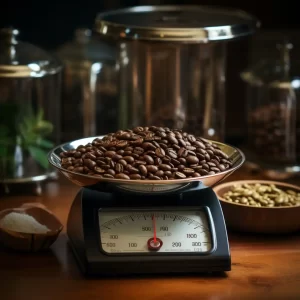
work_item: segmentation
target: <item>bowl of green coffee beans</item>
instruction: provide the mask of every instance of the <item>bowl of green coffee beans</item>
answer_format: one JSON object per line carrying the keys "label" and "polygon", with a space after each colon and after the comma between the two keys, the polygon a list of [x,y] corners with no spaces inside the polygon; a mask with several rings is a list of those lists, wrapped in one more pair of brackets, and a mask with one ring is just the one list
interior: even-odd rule
{"label": "bowl of green coffee beans", "polygon": [[226,225],[229,230],[253,233],[276,234],[281,234],[300,231],[300,187],[283,182],[256,180],[243,180],[239,181],[227,182],[216,186],[214,190],[221,203]]}

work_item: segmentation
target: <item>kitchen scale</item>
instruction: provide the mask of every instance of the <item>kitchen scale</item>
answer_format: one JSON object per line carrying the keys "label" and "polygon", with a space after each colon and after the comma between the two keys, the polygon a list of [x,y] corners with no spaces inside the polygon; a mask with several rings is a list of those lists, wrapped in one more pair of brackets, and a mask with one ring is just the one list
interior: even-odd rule
{"label": "kitchen scale", "polygon": [[49,162],[65,176],[74,183],[82,187],[78,193],[71,207],[67,223],[67,233],[71,247],[82,272],[87,275],[101,275],[106,276],[115,275],[194,273],[231,271],[231,259],[226,227],[220,203],[211,187],[228,176],[242,165],[245,159],[243,153],[238,149],[221,143],[215,142],[229,157],[233,164],[232,168],[217,174],[195,178],[190,178],[175,180],[134,180],[104,179],[72,172],[61,168],[59,154],[82,145],[92,142],[96,137],[79,140],[61,145],[49,153]]}

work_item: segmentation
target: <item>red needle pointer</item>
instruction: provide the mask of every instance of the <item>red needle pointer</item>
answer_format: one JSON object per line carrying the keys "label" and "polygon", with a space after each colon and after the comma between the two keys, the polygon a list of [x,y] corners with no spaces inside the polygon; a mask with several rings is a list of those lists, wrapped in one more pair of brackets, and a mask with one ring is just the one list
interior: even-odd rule
{"label": "red needle pointer", "polygon": [[154,241],[156,244],[157,240],[156,227],[156,220],[154,214],[152,217],[153,230],[154,234]]}
{"label": "red needle pointer", "polygon": [[153,234],[153,238],[150,238],[147,243],[149,251],[150,250],[158,250],[162,247],[163,243],[161,239],[157,238],[156,227],[156,219],[154,215],[152,215]]}

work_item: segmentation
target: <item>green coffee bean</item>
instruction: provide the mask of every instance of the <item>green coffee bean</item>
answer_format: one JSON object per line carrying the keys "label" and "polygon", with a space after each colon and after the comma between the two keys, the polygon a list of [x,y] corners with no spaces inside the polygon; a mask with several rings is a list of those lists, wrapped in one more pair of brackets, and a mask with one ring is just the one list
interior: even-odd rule
{"label": "green coffee bean", "polygon": [[224,194],[224,199],[229,202],[239,203],[245,205],[260,207],[264,206],[265,207],[296,206],[300,206],[300,193],[293,190],[289,189],[284,190],[278,187],[273,184],[268,185],[266,184],[260,184],[248,184],[234,185],[233,188]]}

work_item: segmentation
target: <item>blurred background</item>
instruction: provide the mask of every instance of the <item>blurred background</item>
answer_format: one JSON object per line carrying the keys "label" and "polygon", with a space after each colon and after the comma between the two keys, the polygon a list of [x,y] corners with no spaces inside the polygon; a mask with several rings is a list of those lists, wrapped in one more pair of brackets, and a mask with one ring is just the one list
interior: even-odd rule
{"label": "blurred background", "polygon": [[[145,85],[152,86],[147,83],[148,77],[155,81],[156,88],[149,92],[142,85],[135,89],[135,73],[140,78],[144,76],[141,60],[146,59],[140,51],[144,48],[141,43],[139,51],[127,45],[127,61],[120,64],[119,58],[123,55],[121,48],[111,48],[109,44],[99,43],[98,38],[91,43],[90,36],[98,13],[119,8],[144,5],[206,5],[240,9],[256,17],[262,24],[258,31],[243,38],[229,42],[225,53],[226,103],[218,95],[218,89],[223,90],[222,76],[218,73],[215,78],[220,79],[214,92],[217,104],[209,114],[216,119],[214,112],[225,117],[225,122],[217,120],[214,124],[217,134],[211,134],[212,139],[220,140],[249,149],[249,140],[256,153],[256,158],[249,158],[249,163],[253,168],[260,167],[278,172],[284,176],[299,174],[300,145],[297,141],[300,137],[300,110],[297,102],[300,85],[300,70],[297,64],[300,42],[300,22],[298,10],[287,2],[263,1],[259,2],[230,0],[224,1],[161,1],[157,0],[123,1],[112,0],[42,1],[1,1],[0,18],[0,28],[12,27],[19,29],[18,40],[27,43],[9,47],[19,51],[19,61],[15,62],[11,58],[7,59],[7,32],[2,33],[6,40],[0,41],[1,51],[0,64],[25,65],[31,68],[29,76],[25,81],[25,75],[15,77],[5,75],[0,81],[0,127],[10,99],[19,105],[16,94],[23,99],[27,94],[31,107],[42,107],[45,115],[38,111],[24,123],[33,125],[27,130],[27,135],[16,133],[13,140],[8,141],[12,134],[4,131],[10,126],[0,128],[0,172],[8,183],[18,178],[32,178],[37,175],[44,174],[48,167],[45,154],[55,144],[84,136],[97,135],[116,130],[118,125],[113,121],[119,118],[119,124],[126,124],[128,118],[139,114],[135,103],[147,102],[147,92],[154,100],[156,89],[160,83],[157,74],[168,80],[172,88],[175,79],[168,77],[176,60],[176,51],[181,51],[181,63],[193,61],[185,53],[193,53],[199,65],[187,72],[195,72],[191,76],[195,83],[189,83],[191,91],[199,89],[196,93],[195,101],[202,97],[206,106],[208,97],[207,85],[212,80],[204,79],[204,97],[200,96],[201,84],[197,80],[200,73],[205,77],[213,69],[203,70],[211,63],[218,64],[224,52],[214,52],[213,47],[203,48],[204,57],[197,57],[197,49],[192,47],[185,52],[184,47],[175,51],[166,48],[160,50],[149,44],[152,52],[148,55],[153,64],[150,73],[143,78]],[[242,79],[241,73],[266,59],[274,61],[263,64],[253,73]],[[179,92],[169,93],[167,88],[161,85],[164,95],[158,94],[158,98],[176,98]],[[202,122],[197,118],[187,125],[196,130],[200,125],[198,134],[203,134]],[[156,57],[160,53],[165,55],[165,72]],[[34,160],[37,164],[37,169],[27,166],[23,163],[28,155],[30,166]],[[162,107],[160,117],[175,113]],[[198,109],[200,115],[204,114],[201,107],[195,108],[191,101],[189,110]],[[268,85],[261,87],[266,81],[257,78],[268,74]],[[14,161],[12,172],[8,172],[7,167],[9,160]],[[57,56],[62,61],[64,69],[60,70],[56,61]],[[34,125],[39,124],[38,133],[32,134]],[[119,80],[127,81],[124,86],[128,90],[123,90]],[[49,139],[44,138],[45,132],[53,134]],[[265,104],[272,105],[273,101],[278,106],[266,108]],[[13,153],[13,157],[7,158],[7,150]],[[1,146],[1,129],[5,142]],[[205,61],[204,55],[211,55],[210,60]],[[124,103],[131,104],[131,110],[125,107]],[[118,95],[126,95],[124,102]],[[267,118],[267,111],[275,112]],[[134,61],[135,56],[139,56],[139,62]],[[257,75],[255,83],[249,83]],[[277,116],[282,116],[281,121],[276,120]],[[12,148],[7,147],[8,142],[12,144]],[[129,62],[130,70],[125,66]],[[140,69],[134,69],[139,63]],[[41,81],[45,74],[54,76],[47,76]],[[25,173],[30,169],[31,174]],[[32,61],[39,65],[32,65]],[[116,74],[120,68],[120,75]],[[260,87],[255,86],[259,82]]]}
{"label": "blurred background", "polygon": [[211,5],[238,8],[256,16],[262,22],[262,28],[254,35],[242,41],[230,43],[228,52],[227,85],[227,113],[226,128],[227,136],[233,138],[243,138],[246,122],[244,111],[245,99],[244,86],[241,82],[239,74],[247,65],[251,57],[249,53],[250,50],[249,43],[255,43],[255,52],[271,52],[266,49],[266,39],[269,43],[269,48],[274,48],[274,41],[278,41],[287,30],[293,43],[297,43],[298,41],[300,22],[298,11],[291,6],[289,1],[284,3],[271,1],[262,1],[258,3],[253,1],[239,1],[235,0],[219,1],[210,0],[210,1],[199,0],[177,1],[142,0],[138,1],[128,0],[124,1],[110,0],[81,0],[71,1],[63,0],[41,1],[35,0],[25,1],[18,0],[14,1],[2,1],[0,13],[0,26],[12,26],[19,29],[21,33],[20,38],[33,44],[38,45],[48,50],[54,50],[67,41],[72,39],[74,34],[74,30],[79,27],[85,27],[92,28],[97,13],[106,10],[139,5],[184,4]]}

